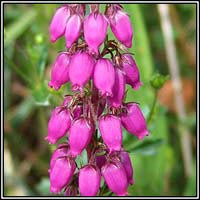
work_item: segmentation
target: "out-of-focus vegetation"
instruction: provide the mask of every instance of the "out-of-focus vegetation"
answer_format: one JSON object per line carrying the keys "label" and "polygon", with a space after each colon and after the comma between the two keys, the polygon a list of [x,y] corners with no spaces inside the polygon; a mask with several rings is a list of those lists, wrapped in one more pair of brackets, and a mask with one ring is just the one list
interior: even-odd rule
{"label": "out-of-focus vegetation", "polygon": [[[124,132],[124,148],[130,152],[134,170],[135,184],[129,188],[129,196],[196,196],[196,72],[196,4],[170,4],[170,19],[173,26],[173,37],[175,41],[183,88],[183,95],[187,113],[187,117],[184,122],[180,122],[177,116],[176,107],[173,100],[174,94],[172,82],[169,76],[169,70],[166,58],[164,42],[160,24],[160,19],[156,4],[128,4],[123,7],[130,15],[134,30],[133,48],[130,50],[135,54],[135,58],[140,70],[143,86],[138,91],[134,91],[128,86],[127,101],[134,101],[139,102],[145,116],[148,120],[148,127],[151,134],[142,141],[138,141],[136,137]],[[70,85],[63,86],[60,91],[56,92],[47,86],[50,76],[51,65],[54,61],[59,51],[65,50],[65,43],[64,38],[59,39],[55,44],[50,43],[48,28],[51,19],[55,10],[60,5],[52,4],[4,4],[4,196],[50,195],[49,190],[48,170],[50,157],[55,146],[47,143],[44,139],[47,133],[47,125],[50,114],[53,108],[61,103],[65,94],[70,93]],[[184,170],[183,154],[185,150],[180,146],[180,134],[177,128],[178,123],[183,123],[183,127],[188,129],[192,146],[193,173],[191,177],[187,177]],[[161,89],[156,90],[153,86],[167,81]],[[148,118],[150,113],[152,117]]]}

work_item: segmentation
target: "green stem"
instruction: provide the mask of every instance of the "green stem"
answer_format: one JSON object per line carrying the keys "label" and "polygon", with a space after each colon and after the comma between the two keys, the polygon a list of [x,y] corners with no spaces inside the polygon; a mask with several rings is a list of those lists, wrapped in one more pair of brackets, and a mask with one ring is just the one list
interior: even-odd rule
{"label": "green stem", "polygon": [[155,90],[153,102],[150,113],[149,114],[147,120],[147,124],[149,124],[152,119],[156,106],[158,93],[157,90]]}

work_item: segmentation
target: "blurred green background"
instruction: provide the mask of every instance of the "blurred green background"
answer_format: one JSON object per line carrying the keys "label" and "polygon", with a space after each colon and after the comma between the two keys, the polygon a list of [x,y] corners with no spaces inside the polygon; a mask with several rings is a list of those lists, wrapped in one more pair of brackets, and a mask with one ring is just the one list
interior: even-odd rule
{"label": "blurred green background", "polygon": [[[124,132],[124,148],[130,152],[134,170],[135,184],[129,188],[129,196],[196,196],[196,190],[196,74],[196,4],[169,4],[170,18],[173,28],[173,37],[176,47],[179,66],[183,88],[182,94],[185,102],[186,116],[184,121],[180,121],[173,99],[176,94],[173,90],[171,77],[165,78],[170,74],[166,57],[165,48],[160,18],[156,4],[128,4],[123,6],[126,12],[130,15],[134,30],[133,48],[131,50],[135,55],[136,61],[140,70],[143,86],[138,91],[134,91],[128,86],[127,101],[138,101],[146,118],[152,113],[152,117],[148,121],[148,127],[151,134],[142,141],[138,141],[136,137]],[[47,125],[50,114],[53,108],[61,103],[65,94],[70,93],[70,84],[64,85],[58,93],[47,87],[50,76],[51,66],[59,52],[65,50],[65,41],[63,37],[54,44],[50,43],[48,27],[54,12],[60,4],[4,4],[4,196],[11,196],[36,196],[50,195],[49,190],[48,170],[50,157],[56,145],[50,145],[43,139],[47,134]],[[181,130],[187,130],[192,151],[188,153],[193,162],[189,164],[191,173],[188,177],[185,169],[185,164],[183,157],[187,150],[181,144],[181,139],[184,135]],[[151,83],[156,81],[168,79],[162,88],[156,92]]]}

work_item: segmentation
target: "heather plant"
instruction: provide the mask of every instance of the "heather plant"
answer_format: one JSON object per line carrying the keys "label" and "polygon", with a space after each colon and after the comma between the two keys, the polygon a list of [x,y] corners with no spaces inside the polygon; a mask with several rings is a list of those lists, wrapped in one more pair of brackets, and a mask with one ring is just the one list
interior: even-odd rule
{"label": "heather plant", "polygon": [[[49,30],[51,41],[54,42],[64,36],[66,40],[66,51],[60,52],[52,67],[51,74],[51,79],[48,84],[53,89],[58,90],[65,84],[70,82],[72,94],[65,94],[62,105],[58,105],[52,112],[48,125],[48,134],[45,139],[51,144],[56,144],[61,138],[66,137],[66,142],[59,144],[53,153],[51,158],[49,170],[50,184],[50,191],[53,193],[59,193],[63,191],[66,196],[77,196],[75,195],[87,196],[106,195],[106,189],[118,196],[123,196],[128,195],[128,186],[134,184],[134,179],[133,166],[129,154],[123,146],[123,128],[140,140],[149,134],[144,116],[141,110],[138,102],[126,102],[126,84],[129,84],[133,90],[137,90],[142,86],[139,70],[133,55],[134,54],[127,49],[132,47],[133,29],[129,16],[120,4],[107,4],[104,12],[100,12],[99,5],[95,4],[89,5],[90,11],[86,13],[86,4],[71,4],[64,5],[57,9],[52,19]],[[78,164],[78,160],[82,155],[84,150],[87,152],[87,163]],[[109,40],[107,33],[109,27],[117,40]]]}

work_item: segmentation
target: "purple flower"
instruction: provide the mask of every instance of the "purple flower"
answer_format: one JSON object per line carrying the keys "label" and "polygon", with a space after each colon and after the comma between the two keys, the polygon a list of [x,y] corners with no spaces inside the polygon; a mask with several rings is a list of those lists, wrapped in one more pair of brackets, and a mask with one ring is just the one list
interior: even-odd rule
{"label": "purple flower", "polygon": [[68,20],[66,26],[65,34],[66,42],[66,47],[69,48],[71,47],[73,43],[77,41],[80,35],[81,30],[82,26],[82,24],[80,16],[76,14],[72,15]]}
{"label": "purple flower", "polygon": [[111,96],[113,95],[112,91],[115,81],[115,71],[113,65],[109,59],[103,58],[101,59],[99,59],[96,64],[94,69],[94,73],[93,77],[94,79],[94,83],[97,89],[99,89],[102,96],[106,95],[107,96]]}
{"label": "purple flower", "polygon": [[107,146],[110,151],[110,152],[114,151],[118,151],[121,150],[122,140],[122,132],[121,121],[119,117],[113,115],[107,114],[107,115],[100,117],[99,122],[99,126],[100,132],[104,142]]}
{"label": "purple flower", "polygon": [[94,65],[94,61],[93,59],[88,53],[84,52],[76,52],[72,57],[69,66],[69,76],[70,80],[72,83],[72,89],[74,90],[78,90],[76,89],[82,90],[84,86],[89,80],[93,72]]}
{"label": "purple flower", "polygon": [[64,35],[67,21],[70,16],[70,11],[68,7],[67,6],[63,6],[59,8],[58,8],[55,13],[52,19],[49,30],[50,32],[51,41],[54,42],[60,37]]}
{"label": "purple flower", "polygon": [[70,181],[75,171],[76,167],[76,166],[73,160],[71,160],[67,157],[61,157],[63,158],[58,158],[55,162],[55,163],[49,174],[50,176],[50,190],[52,193],[56,193],[61,192],[61,191]]}
{"label": "purple flower", "polygon": [[109,99],[109,103],[111,107],[115,107],[116,108],[120,107],[123,101],[125,92],[125,78],[123,73],[120,69],[116,68],[115,83],[113,89],[113,96],[108,98]]}
{"label": "purple flower", "polygon": [[60,53],[57,58],[53,65],[51,73],[51,80],[48,84],[49,86],[55,88],[53,89],[58,90],[61,86],[69,81],[69,66],[70,56],[66,53]]}
{"label": "purple flower", "polygon": [[66,134],[70,127],[71,123],[71,118],[70,114],[68,110],[63,110],[59,107],[56,107],[52,113],[52,114],[49,121],[48,126],[48,136],[44,138],[47,140],[48,140],[49,143],[54,144],[62,137]]}
{"label": "purple flower", "polygon": [[124,12],[120,10],[117,10],[114,14],[114,16],[110,16],[110,23],[111,29],[117,39],[128,48],[130,48],[132,45],[133,29],[128,15]]}
{"label": "purple flower", "polygon": [[75,156],[80,155],[84,148],[86,148],[91,139],[94,129],[93,125],[86,119],[82,118],[76,120],[72,125],[70,129],[69,139],[70,151],[72,156]]}
{"label": "purple flower", "polygon": [[79,179],[78,181],[80,193],[83,196],[96,196],[100,187],[101,175],[99,169],[94,166],[90,165],[86,165],[88,166],[84,166],[81,170],[80,168],[79,175]]}
{"label": "purple flower", "polygon": [[100,45],[104,42],[107,32],[108,22],[106,18],[103,14],[99,13],[90,13],[86,18],[84,22],[84,36],[87,43],[89,47],[91,52],[96,52],[94,53],[98,54],[98,50]]}
{"label": "purple flower", "polygon": [[127,113],[122,113],[121,116],[122,124],[126,130],[130,133],[135,135],[141,140],[145,137],[143,136],[149,135],[146,124],[145,119],[139,107],[136,103],[127,103],[125,107],[126,107],[127,111]]}
{"label": "purple flower", "polygon": [[142,84],[142,82],[140,80],[140,75],[139,70],[134,59],[133,58],[130,54],[124,54],[122,57],[122,66],[125,72],[126,82],[126,83],[131,85],[133,89],[137,90]]}
{"label": "purple flower", "polygon": [[120,196],[124,196],[128,194],[127,190],[128,188],[128,183],[127,176],[125,170],[123,166],[120,162],[108,162],[101,168],[101,172],[109,189],[117,195]]}
{"label": "purple flower", "polygon": [[129,184],[133,185],[132,184],[134,183],[133,174],[133,169],[130,157],[129,156],[128,152],[122,151],[120,153],[121,162],[124,167],[125,171],[126,171],[127,177]]}

